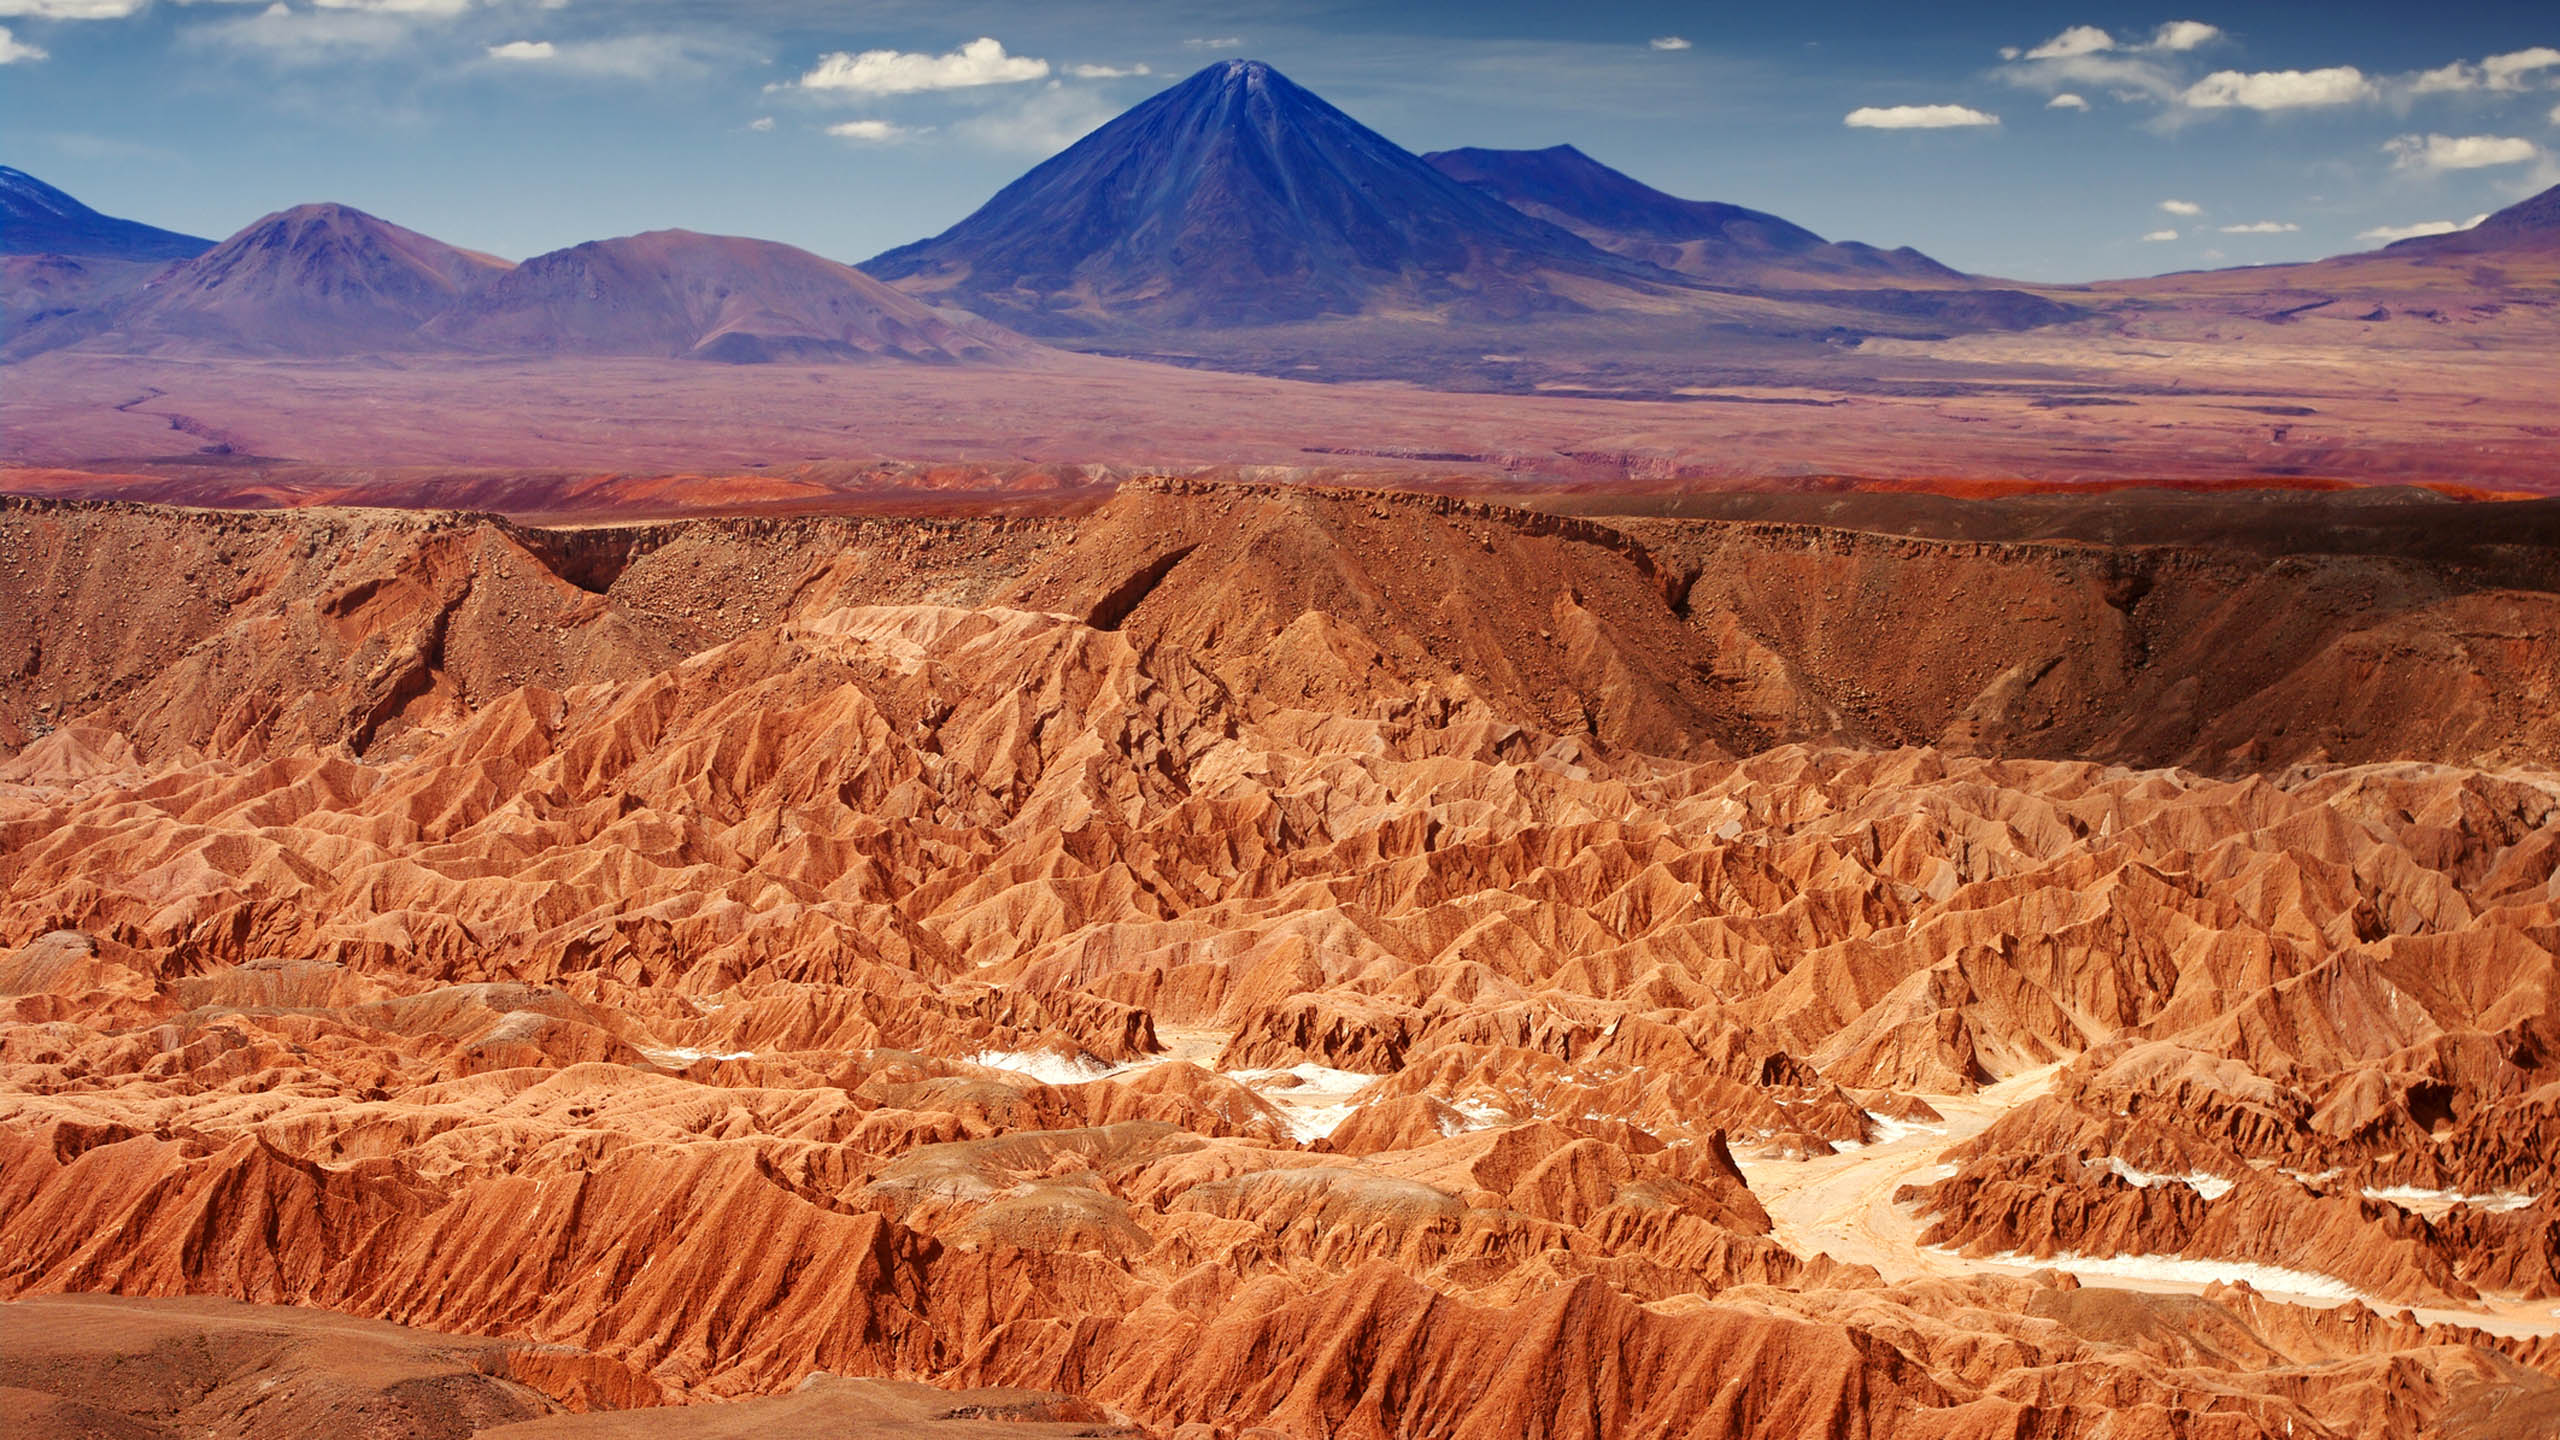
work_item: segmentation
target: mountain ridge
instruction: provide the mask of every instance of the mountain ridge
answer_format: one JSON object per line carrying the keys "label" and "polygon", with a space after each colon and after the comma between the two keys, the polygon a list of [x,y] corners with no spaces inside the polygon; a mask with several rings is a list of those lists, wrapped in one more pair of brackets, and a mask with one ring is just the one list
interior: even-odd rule
{"label": "mountain ridge", "polygon": [[1529,214],[1558,224],[1603,249],[1702,281],[1749,284],[1784,278],[1799,282],[1851,278],[1868,283],[1974,285],[1974,279],[1909,247],[1889,250],[1857,242],[1835,242],[1777,215],[1723,202],[1689,200],[1655,189],[1590,157],[1570,143],[1539,150],[1503,150],[1472,147],[1425,153],[1424,162]]}
{"label": "mountain ridge", "polygon": [[991,358],[1010,348],[1001,337],[973,332],[851,267],[778,242],[669,229],[584,243],[530,258],[425,323],[426,334],[467,348],[507,352],[658,355],[747,363],[779,359],[911,359],[940,364]]}
{"label": "mountain ridge", "polygon": [[0,166],[0,255],[49,255],[140,261],[186,260],[214,248],[215,241],[103,214],[57,188],[15,167]]}
{"label": "mountain ridge", "polygon": [[2447,234],[2413,237],[2385,246],[2382,254],[2467,254],[2511,250],[2560,251],[2560,185],[2556,185],[2488,215],[2475,225]]}

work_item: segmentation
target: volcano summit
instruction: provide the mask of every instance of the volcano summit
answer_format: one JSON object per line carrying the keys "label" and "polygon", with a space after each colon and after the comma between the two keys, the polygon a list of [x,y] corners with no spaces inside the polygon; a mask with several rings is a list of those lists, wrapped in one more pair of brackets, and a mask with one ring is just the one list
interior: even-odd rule
{"label": "volcano summit", "polygon": [[1443,174],[1258,60],[1215,64],[1134,108],[1031,171],[944,234],[881,254],[863,268],[918,295],[961,303],[1028,333],[1058,335],[1122,328],[1231,327],[1418,307],[1489,320],[1572,306],[1552,282],[1560,276],[1636,285],[1662,278]]}

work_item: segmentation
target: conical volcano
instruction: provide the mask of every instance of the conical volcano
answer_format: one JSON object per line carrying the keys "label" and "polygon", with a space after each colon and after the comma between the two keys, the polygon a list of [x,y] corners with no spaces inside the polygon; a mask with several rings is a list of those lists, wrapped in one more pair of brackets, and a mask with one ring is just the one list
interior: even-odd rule
{"label": "conical volcano", "polygon": [[1563,276],[1646,284],[1671,278],[1611,254],[1436,169],[1259,61],[1215,64],[1134,108],[1022,177],[946,233],[878,256],[863,268],[913,294],[965,306],[1020,330],[1058,336],[1128,329],[1250,326],[1390,310],[1427,310],[1459,318],[1494,319],[1575,307],[1552,282]]}

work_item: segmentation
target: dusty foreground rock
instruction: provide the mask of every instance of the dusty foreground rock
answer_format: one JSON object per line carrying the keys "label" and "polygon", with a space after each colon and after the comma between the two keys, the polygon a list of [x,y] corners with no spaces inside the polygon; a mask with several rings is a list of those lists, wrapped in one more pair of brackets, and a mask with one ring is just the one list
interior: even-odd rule
{"label": "dusty foreground rock", "polygon": [[[2518,1437],[2560,1427],[2559,783],[2552,778],[2553,599],[2533,553],[2474,563],[1929,542],[1790,526],[1607,527],[1419,499],[1156,487],[1074,522],[789,522],[538,533],[470,517],[232,516],[66,505],[0,509],[0,659],[9,670],[0,829],[0,1411],[33,1434],[381,1433],[1109,1433],[1324,1436]],[[188,1294],[315,1311],[115,1302]]]}

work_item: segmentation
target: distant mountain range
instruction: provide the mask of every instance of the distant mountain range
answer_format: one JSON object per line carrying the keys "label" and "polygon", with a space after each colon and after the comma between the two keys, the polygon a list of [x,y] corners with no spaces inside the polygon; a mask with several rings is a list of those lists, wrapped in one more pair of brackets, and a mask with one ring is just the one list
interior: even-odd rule
{"label": "distant mountain range", "polygon": [[777,242],[666,231],[570,247],[520,264],[454,247],[343,205],[315,203],[272,214],[191,259],[125,276],[123,288],[84,295],[85,307],[47,310],[20,297],[37,294],[33,274],[10,277],[8,351],[13,357],[68,344],[143,353],[216,353],[311,358],[442,350],[508,354],[649,356],[749,363],[778,359],[986,362],[1025,352],[1028,344],[980,322],[945,317],[852,268]]}
{"label": "distant mountain range", "polygon": [[[263,218],[219,244],[103,215],[23,172],[0,167],[0,359],[75,345],[94,351],[324,357],[403,352],[647,356],[734,362],[860,360],[1001,364],[1049,344],[1266,373],[1527,389],[1565,372],[1681,377],[1875,335],[1921,338],[2070,321],[2108,297],[2056,287],[2033,291],[1962,273],[1915,251],[1833,241],[1771,213],[1661,193],[1572,148],[1407,152],[1261,62],[1229,60],[1159,93],[1033,169],[944,234],[887,252],[859,270],[776,242],[669,231],[591,242],[515,264],[451,246],[341,205],[306,205]],[[2455,234],[2405,241],[2371,258],[2446,259],[2560,245],[2560,189]]]}

